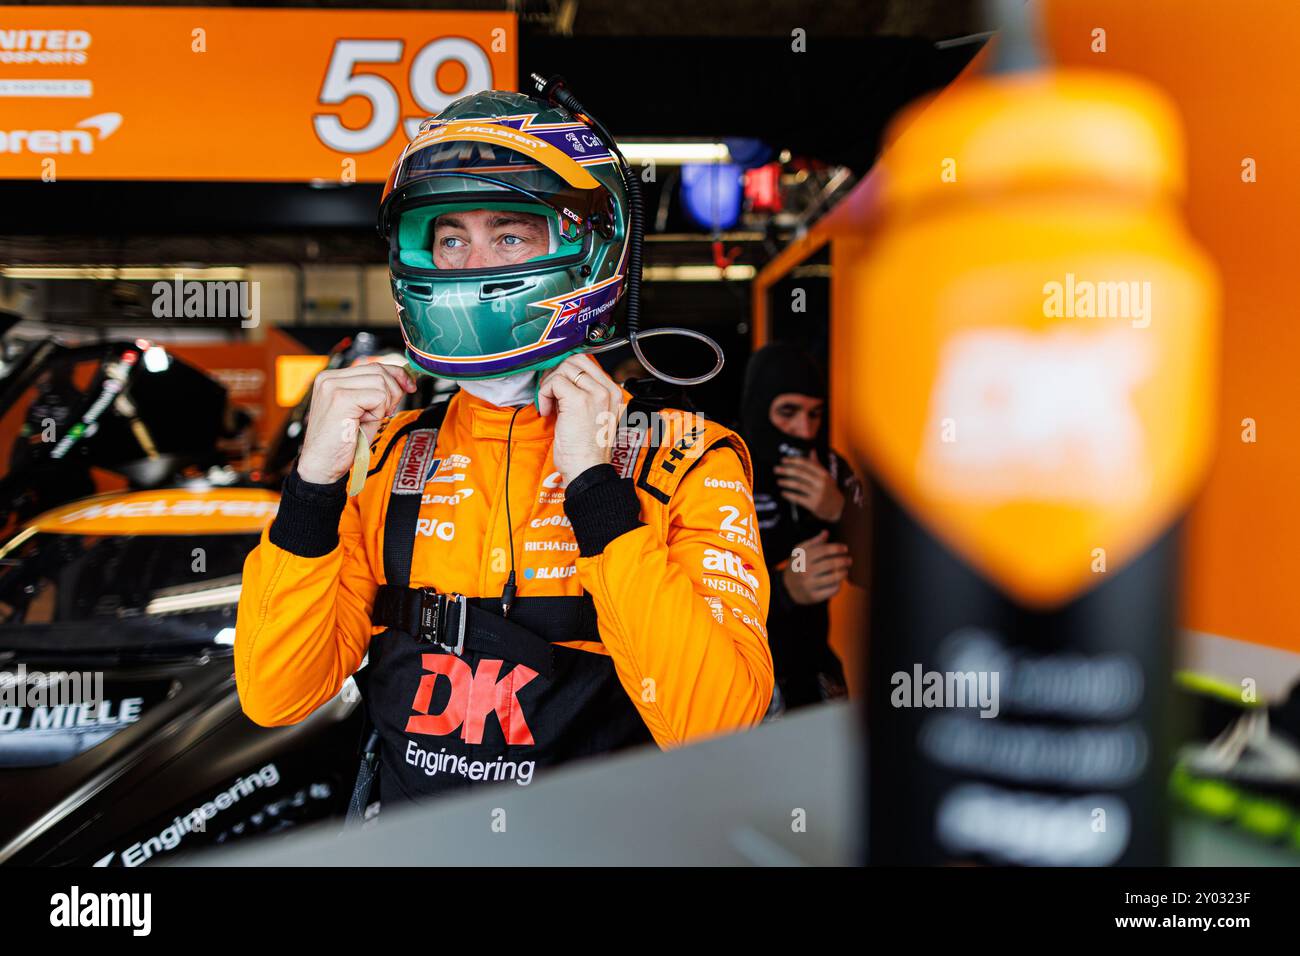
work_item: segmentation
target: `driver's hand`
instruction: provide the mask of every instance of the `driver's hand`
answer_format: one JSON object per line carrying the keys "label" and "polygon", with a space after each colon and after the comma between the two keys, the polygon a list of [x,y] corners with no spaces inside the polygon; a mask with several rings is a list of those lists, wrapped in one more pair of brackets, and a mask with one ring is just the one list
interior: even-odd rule
{"label": "driver's hand", "polygon": [[541,415],[557,414],[553,445],[553,461],[566,483],[590,468],[610,461],[613,439],[622,404],[622,392],[591,355],[572,355],[544,374],[539,390],[538,404]]}
{"label": "driver's hand", "polygon": [[297,466],[298,476],[308,483],[331,484],[350,472],[356,453],[358,428],[364,433],[367,443],[372,440],[382,421],[396,411],[405,395],[416,391],[417,386],[411,374],[399,366],[376,362],[363,365],[321,372],[314,381],[307,429]]}

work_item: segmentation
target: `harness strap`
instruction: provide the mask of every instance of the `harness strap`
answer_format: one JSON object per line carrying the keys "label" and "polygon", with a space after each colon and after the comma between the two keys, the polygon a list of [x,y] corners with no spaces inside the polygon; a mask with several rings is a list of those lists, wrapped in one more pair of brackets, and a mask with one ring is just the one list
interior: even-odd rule
{"label": "harness strap", "polygon": [[554,643],[580,640],[600,642],[594,605],[589,595],[560,597],[525,597],[513,604],[509,619],[500,615],[500,601],[496,598],[469,598],[436,592],[432,589],[390,585],[379,586],[372,613],[372,623],[405,633],[416,640],[458,655],[468,650],[525,665],[547,678],[554,670]]}
{"label": "harness strap", "polygon": [[[386,508],[383,541],[383,557],[386,583],[378,588],[372,612],[371,623],[408,634],[416,640],[458,655],[466,649],[526,665],[547,678],[554,672],[554,643],[578,640],[600,642],[594,605],[590,596],[520,598],[512,607],[510,619],[502,617],[498,598],[470,598],[409,586],[416,532],[424,484],[422,471],[411,481],[404,480],[403,467],[423,464],[423,460],[408,460],[408,450],[404,446]],[[425,430],[433,435],[417,438],[430,457],[447,410],[446,401],[426,407],[415,420],[399,430],[384,452],[385,458],[400,443],[406,446]]]}
{"label": "harness strap", "polygon": [[[396,492],[390,488],[385,517],[383,556],[386,581],[390,584],[409,585],[419,511],[422,503],[423,479],[422,474],[413,491]],[[428,446],[431,450],[436,447],[437,434],[445,417],[448,405],[448,401],[441,401],[426,407],[408,429],[403,427],[386,448],[385,457],[400,441],[406,446],[415,432],[425,430],[432,432]],[[407,455],[405,446],[399,468]]]}

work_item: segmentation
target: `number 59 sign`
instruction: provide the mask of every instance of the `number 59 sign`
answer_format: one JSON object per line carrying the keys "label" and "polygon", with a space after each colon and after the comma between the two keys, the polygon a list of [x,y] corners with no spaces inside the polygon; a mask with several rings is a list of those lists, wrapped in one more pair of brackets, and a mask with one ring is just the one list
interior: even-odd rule
{"label": "number 59 sign", "polygon": [[517,88],[516,17],[506,13],[287,9],[0,6],[0,178],[43,180],[92,179],[334,181],[383,181],[403,145],[414,135],[419,122],[460,96],[488,88]]}
{"label": "number 59 sign", "polygon": [[[422,46],[410,58],[405,89],[419,109],[415,114],[403,116],[403,101],[398,87],[372,69],[379,64],[400,64],[406,58],[408,43],[399,39],[337,40],[318,99],[321,105],[343,104],[351,97],[361,97],[369,103],[371,119],[359,128],[349,128],[336,113],[318,113],[313,119],[316,134],[324,145],[338,152],[354,154],[371,152],[387,145],[400,126],[407,140],[415,138],[420,120],[439,112],[457,97],[493,87],[495,74],[488,49],[466,37],[441,37]],[[449,90],[440,85],[438,73],[456,72],[458,67],[463,78]],[[498,27],[493,30],[492,48],[507,49],[506,29]]]}

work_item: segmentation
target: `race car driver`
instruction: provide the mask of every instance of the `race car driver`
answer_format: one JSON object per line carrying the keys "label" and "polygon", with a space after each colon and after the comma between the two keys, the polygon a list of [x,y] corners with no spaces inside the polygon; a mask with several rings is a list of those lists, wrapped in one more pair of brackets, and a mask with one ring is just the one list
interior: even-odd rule
{"label": "race car driver", "polygon": [[[376,364],[322,373],[315,382],[306,439],[276,517],[245,564],[235,641],[236,678],[244,712],[260,725],[294,724],[335,695],[368,655],[365,701],[377,733],[380,794],[385,804],[488,783],[526,785],[552,765],[648,741],[666,748],[757,723],[769,705],[774,679],[764,626],[769,583],[756,532],[748,451],[736,435],[712,422],[664,409],[644,415],[580,348],[613,336],[613,306],[622,292],[629,246],[627,167],[585,117],[519,93],[489,92],[461,98],[424,125],[396,162],[379,212],[409,369]],[[462,388],[447,403],[390,415],[420,373],[456,379]],[[367,481],[354,498],[346,492],[359,427],[370,442]]]}

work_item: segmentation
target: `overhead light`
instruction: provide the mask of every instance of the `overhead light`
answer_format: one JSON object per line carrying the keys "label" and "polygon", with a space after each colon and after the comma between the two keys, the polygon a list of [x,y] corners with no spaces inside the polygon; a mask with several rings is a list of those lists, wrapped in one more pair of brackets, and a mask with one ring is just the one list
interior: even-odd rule
{"label": "overhead light", "polygon": [[679,165],[689,163],[728,163],[732,162],[730,151],[725,143],[713,141],[711,142],[620,142],[619,147],[629,163],[640,162],[652,162],[665,165]]}
{"label": "overhead light", "polygon": [[721,241],[725,243],[748,242],[760,242],[765,238],[765,234],[757,230],[731,230],[716,234],[701,232],[666,233],[655,233],[644,237],[645,242],[676,243],[712,243],[716,241]]}
{"label": "overhead light", "polygon": [[756,268],[751,265],[731,265],[724,270],[712,265],[683,265],[679,266],[645,266],[642,274],[645,281],[673,282],[739,280],[752,280],[756,274]]}
{"label": "overhead light", "polygon": [[209,281],[239,281],[247,278],[247,270],[239,267],[189,267],[154,265],[150,266],[84,266],[0,266],[0,274],[8,278],[44,280],[49,279],[114,280],[175,280],[178,275],[184,280]]}

